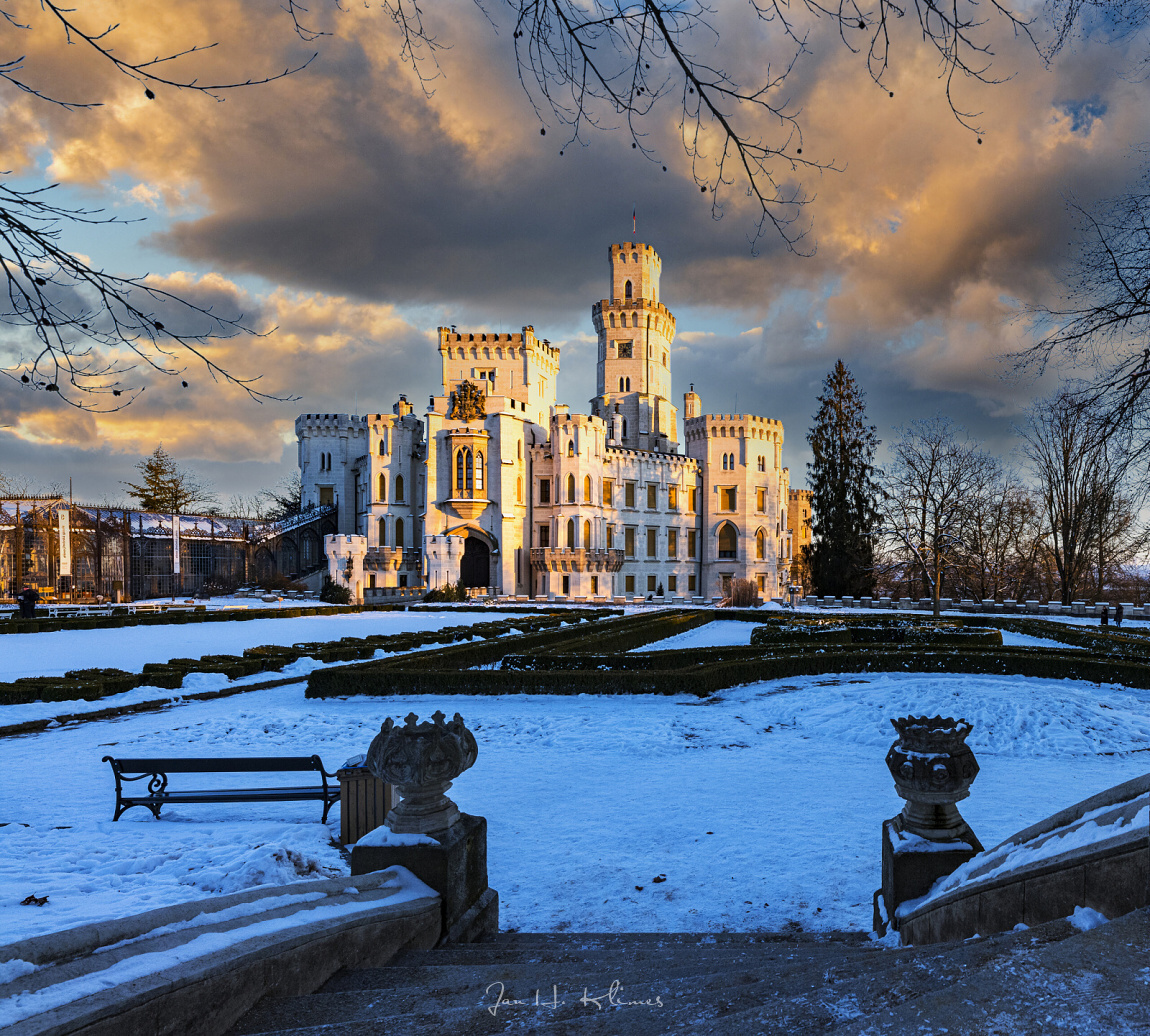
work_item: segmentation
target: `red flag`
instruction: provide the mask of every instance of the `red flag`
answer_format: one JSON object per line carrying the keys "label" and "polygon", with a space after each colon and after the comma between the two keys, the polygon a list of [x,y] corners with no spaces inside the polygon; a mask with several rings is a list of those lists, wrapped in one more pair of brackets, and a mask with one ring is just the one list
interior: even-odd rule
{"label": "red flag", "polygon": [[637,206],[633,206],[633,236],[636,232],[636,220]]}

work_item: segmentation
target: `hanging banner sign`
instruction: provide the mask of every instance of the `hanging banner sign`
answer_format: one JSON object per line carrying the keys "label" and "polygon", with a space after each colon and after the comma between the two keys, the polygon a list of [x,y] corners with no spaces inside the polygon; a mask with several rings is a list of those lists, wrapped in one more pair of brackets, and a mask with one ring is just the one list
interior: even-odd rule
{"label": "hanging banner sign", "polygon": [[70,538],[70,512],[64,508],[57,511],[59,533],[58,537],[59,547],[59,576],[72,576],[72,556]]}

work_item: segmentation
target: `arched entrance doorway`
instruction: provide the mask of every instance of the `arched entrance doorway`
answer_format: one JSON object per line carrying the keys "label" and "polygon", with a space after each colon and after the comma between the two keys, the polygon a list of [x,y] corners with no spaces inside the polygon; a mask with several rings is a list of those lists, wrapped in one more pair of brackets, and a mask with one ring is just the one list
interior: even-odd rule
{"label": "arched entrance doorway", "polygon": [[490,586],[490,550],[487,544],[475,536],[468,536],[465,541],[463,557],[461,558],[459,585],[464,588]]}

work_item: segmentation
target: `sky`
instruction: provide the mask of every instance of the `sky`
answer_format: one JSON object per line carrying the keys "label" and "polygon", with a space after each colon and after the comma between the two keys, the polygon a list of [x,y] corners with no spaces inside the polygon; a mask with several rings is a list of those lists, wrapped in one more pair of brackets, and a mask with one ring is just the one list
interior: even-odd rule
{"label": "sky", "polygon": [[[1150,135],[1150,88],[1138,65],[1145,39],[1095,29],[1045,64],[1034,46],[994,14],[973,33],[989,48],[987,84],[956,76],[951,96],[973,130],[952,115],[936,52],[923,44],[912,14],[892,25],[890,66],[879,87],[833,25],[798,20],[806,51],[767,96],[793,122],[751,113],[741,122],[751,137],[788,150],[770,169],[784,190],[802,190],[805,237],[794,250],[771,228],[755,240],[756,207],[735,167],[715,193],[718,136],[705,126],[693,156],[684,148],[680,81],[636,123],[640,148],[618,116],[598,105],[576,142],[539,95],[519,82],[509,7],[451,0],[425,12],[427,30],[443,45],[419,82],[387,8],[314,2],[304,21],[327,35],[301,39],[276,0],[87,3],[77,17],[93,32],[115,22],[114,54],[133,61],[218,42],[158,68],[206,83],[261,78],[315,59],[297,74],[212,97],[155,84],[151,101],[138,81],[118,73],[81,41],[66,42],[49,8],[13,0],[0,60],[24,55],[20,76],[36,90],[101,106],[70,111],[0,80],[0,167],[19,188],[57,184],[58,202],[101,209],[124,224],[61,227],[61,243],[100,267],[152,281],[269,333],[213,343],[210,359],[282,400],[254,401],[187,357],[177,378],[138,368],[121,382],[147,391],[117,414],[91,415],[0,377],[0,472],[36,485],[72,486],[78,501],[118,501],[138,461],[158,444],[214,484],[222,501],[272,485],[295,466],[294,418],[301,412],[387,412],[401,392],[418,405],[439,387],[435,327],[513,332],[528,324],[561,349],[560,400],[584,411],[595,386],[591,306],[606,293],[608,245],[636,238],[663,256],[662,298],[678,320],[671,365],[676,402],[693,383],[707,413],[747,412],[782,420],[793,486],[804,484],[808,431],[824,376],[842,357],[867,395],[870,417],[886,444],[906,422],[942,411],[1009,461],[1021,412],[1057,382],[1012,377],[1010,355],[1033,341],[1027,307],[1057,301],[1077,227],[1072,205],[1095,206],[1137,181]],[[748,86],[778,76],[793,54],[778,22],[761,21],[749,5],[722,4],[703,28],[682,38],[689,52]],[[29,352],[22,331],[0,331],[0,366],[11,367]]]}

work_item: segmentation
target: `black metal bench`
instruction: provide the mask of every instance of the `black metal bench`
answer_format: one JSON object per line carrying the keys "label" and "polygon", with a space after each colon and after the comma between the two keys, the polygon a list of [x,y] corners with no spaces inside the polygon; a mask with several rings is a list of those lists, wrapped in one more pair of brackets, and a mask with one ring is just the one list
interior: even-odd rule
{"label": "black metal bench", "polygon": [[[339,783],[329,784],[328,778],[335,776],[326,772],[318,754],[307,757],[159,758],[118,758],[104,756],[102,760],[110,763],[115,778],[116,796],[115,821],[132,806],[145,806],[158,819],[163,805],[181,803],[275,802],[317,800],[323,803],[322,823],[326,823],[330,807],[340,800]],[[221,773],[232,772],[255,773],[312,771],[319,774],[321,783],[304,786],[172,791],[168,789],[169,775],[173,773]],[[125,794],[123,784],[143,780],[148,780],[146,794]]]}

